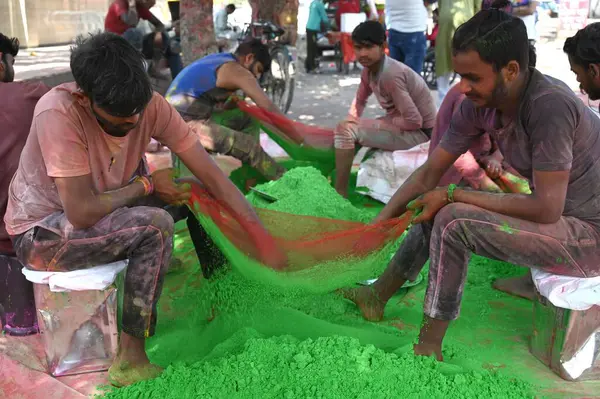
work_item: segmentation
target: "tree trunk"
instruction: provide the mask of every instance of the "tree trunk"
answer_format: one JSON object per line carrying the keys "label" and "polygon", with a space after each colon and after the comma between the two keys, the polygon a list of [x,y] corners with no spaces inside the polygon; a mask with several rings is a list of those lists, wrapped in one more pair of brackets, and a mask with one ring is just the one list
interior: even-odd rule
{"label": "tree trunk", "polygon": [[184,65],[188,65],[192,62],[208,54],[218,51],[215,38],[213,19],[213,0],[180,0],[181,28],[181,41]]}
{"label": "tree trunk", "polygon": [[286,32],[282,40],[292,45],[295,45],[297,38],[297,18],[299,6],[299,0],[248,0],[252,8],[252,21],[263,20],[271,21],[283,28]]}

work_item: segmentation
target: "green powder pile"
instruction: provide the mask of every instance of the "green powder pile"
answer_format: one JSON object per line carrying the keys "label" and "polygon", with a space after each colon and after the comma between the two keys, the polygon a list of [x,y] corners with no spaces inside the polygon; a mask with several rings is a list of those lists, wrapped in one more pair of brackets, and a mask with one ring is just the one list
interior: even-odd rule
{"label": "green powder pile", "polygon": [[300,167],[289,170],[281,179],[256,186],[257,189],[279,199],[271,204],[252,191],[246,196],[250,203],[257,207],[300,215],[321,217],[367,223],[371,221],[372,214],[353,206],[351,202],[339,195],[320,171],[313,167]]}
{"label": "green powder pile", "polygon": [[357,339],[339,336],[300,340],[291,336],[283,336],[272,338],[251,338],[246,341],[243,352],[207,362],[198,362],[188,366],[177,364],[171,367],[157,380],[145,382],[124,389],[114,394],[107,394],[107,398],[128,398],[149,397],[177,399],[187,397],[216,398],[393,398],[399,397],[460,399],[477,398],[487,399],[491,398],[516,399],[533,397],[530,386],[489,372],[456,372],[452,367],[436,362],[430,358],[416,357],[408,353],[397,354],[384,352],[372,345],[361,345]]}
{"label": "green powder pile", "polygon": [[[185,264],[185,269],[168,275],[159,305],[157,335],[147,340],[147,351],[151,361],[167,369],[161,377],[107,393],[105,397],[113,399],[154,398],[361,398],[522,398],[555,396],[553,390],[563,390],[565,385],[529,353],[527,346],[532,324],[531,302],[511,297],[490,288],[495,278],[522,274],[523,270],[508,264],[474,256],[470,263],[460,318],[452,323],[444,342],[445,363],[438,363],[429,358],[414,357],[411,350],[420,328],[426,283],[402,290],[388,302],[384,320],[378,324],[364,320],[354,305],[331,290],[327,279],[318,273],[306,276],[275,273],[257,264],[251,264],[231,248],[226,249],[234,254],[232,265],[209,281],[203,279],[184,222],[177,224],[174,254]],[[306,215],[335,217],[348,220],[369,220],[374,210],[354,207],[329,189],[330,198],[312,202],[309,194],[298,194],[295,211]],[[309,168],[289,171],[280,181],[295,185],[308,193],[324,181]],[[259,188],[283,199],[290,195],[285,186],[273,183]],[[387,252],[369,266],[375,275],[386,267],[391,252]],[[351,273],[343,277],[329,276],[335,287],[345,280],[350,287],[356,281]],[[326,201],[348,211],[348,218],[320,206]],[[305,175],[306,183],[290,177]],[[290,199],[287,212],[295,208]]]}

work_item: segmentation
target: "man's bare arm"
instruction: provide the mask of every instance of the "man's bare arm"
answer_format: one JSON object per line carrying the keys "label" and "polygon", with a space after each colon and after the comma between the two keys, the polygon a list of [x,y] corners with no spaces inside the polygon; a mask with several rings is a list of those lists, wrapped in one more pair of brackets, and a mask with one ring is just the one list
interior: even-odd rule
{"label": "man's bare arm", "polygon": [[497,194],[456,189],[454,193],[454,201],[474,205],[487,210],[514,217],[538,223],[548,224],[557,222],[563,213],[569,179],[569,171],[549,172],[534,171],[534,179],[535,191],[531,194]]}
{"label": "man's bare arm", "polygon": [[[222,65],[217,72],[217,86],[223,88],[231,90],[242,90],[246,96],[250,97],[259,107],[273,113],[286,117],[273,102],[269,98],[252,73],[238,63],[233,62]],[[299,143],[302,143],[302,136],[296,131],[294,127],[290,125],[276,127],[283,128],[289,133],[291,139]]]}
{"label": "man's bare arm", "polygon": [[419,196],[435,188],[444,174],[450,167],[457,160],[458,156],[454,155],[439,147],[437,147],[422,166],[416,170],[398,190],[377,217],[374,222],[378,222],[396,217],[404,212],[408,203]]}
{"label": "man's bare arm", "polygon": [[231,90],[241,90],[249,97],[260,107],[268,111],[281,114],[279,109],[268,97],[264,91],[260,86],[255,76],[248,70],[235,61],[230,63],[227,63],[220,67],[217,74],[217,86],[223,88]]}
{"label": "man's bare arm", "polygon": [[130,205],[136,200],[144,195],[145,192],[143,183],[139,182],[135,182],[117,190],[112,191],[99,194],[95,192],[91,175],[75,177],[59,178],[54,178],[66,217],[75,229],[85,229],[93,226],[101,219],[110,213],[119,208]]}
{"label": "man's bare arm", "polygon": [[250,222],[260,224],[258,217],[254,210],[234,184],[229,180],[208,154],[199,142],[191,148],[177,155],[194,176],[200,180],[213,197],[230,208],[239,216]]}
{"label": "man's bare arm", "polygon": [[129,7],[127,11],[123,12],[120,16],[121,20],[126,24],[131,27],[136,27],[139,21],[139,17],[137,11],[136,5],[136,0],[129,0],[128,3]]}

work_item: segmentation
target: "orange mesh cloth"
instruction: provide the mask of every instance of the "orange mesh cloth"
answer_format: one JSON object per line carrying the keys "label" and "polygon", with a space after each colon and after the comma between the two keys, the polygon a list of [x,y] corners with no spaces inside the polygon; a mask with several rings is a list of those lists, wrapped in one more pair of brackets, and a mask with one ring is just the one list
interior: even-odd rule
{"label": "orange mesh cloth", "polygon": [[[332,129],[306,125],[300,122],[291,120],[281,115],[267,111],[244,101],[238,101],[238,105],[241,110],[264,124],[268,125],[271,129],[275,129],[286,135],[288,139],[298,142],[302,142],[304,147],[305,146],[321,149],[333,149],[334,134]],[[300,137],[295,137],[292,127],[302,136]]]}
{"label": "orange mesh cloth", "polygon": [[[275,246],[284,251],[288,259],[288,265],[285,271],[296,271],[333,261],[337,262],[347,260],[358,261],[380,250],[400,237],[410,223],[412,214],[408,212],[401,217],[373,225],[315,217],[295,215],[271,210],[257,209],[258,216],[272,237],[265,237],[257,227],[235,216],[232,211],[209,195],[207,191],[197,185],[193,185],[192,190],[191,208],[195,211],[204,227],[208,218],[217,227],[222,236],[218,237],[211,233],[211,229],[207,229],[216,243],[223,249],[223,238],[241,253],[254,260],[261,259],[261,254],[271,252]],[[224,253],[232,262],[231,254]]]}

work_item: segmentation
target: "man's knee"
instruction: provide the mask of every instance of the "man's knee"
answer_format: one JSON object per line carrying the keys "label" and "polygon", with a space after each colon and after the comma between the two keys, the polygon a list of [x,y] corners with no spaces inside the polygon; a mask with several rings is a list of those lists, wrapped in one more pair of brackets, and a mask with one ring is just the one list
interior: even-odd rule
{"label": "man's knee", "polygon": [[233,131],[234,132],[230,137],[230,141],[227,146],[230,148],[229,155],[230,155],[245,162],[251,162],[256,155],[264,151],[259,141],[251,136],[241,132]]}
{"label": "man's knee", "polygon": [[150,207],[138,207],[139,214],[138,219],[141,226],[153,227],[157,229],[166,237],[172,237],[174,230],[174,218],[165,210],[160,208]]}
{"label": "man's knee", "polygon": [[334,130],[334,145],[336,149],[354,149],[357,141],[357,133],[356,135],[357,124],[352,122],[345,121],[338,124]]}
{"label": "man's knee", "polygon": [[434,219],[434,227],[444,229],[452,228],[452,225],[459,224],[463,221],[468,220],[478,219],[477,214],[483,209],[472,205],[460,203],[452,203],[443,207],[437,214]]}

